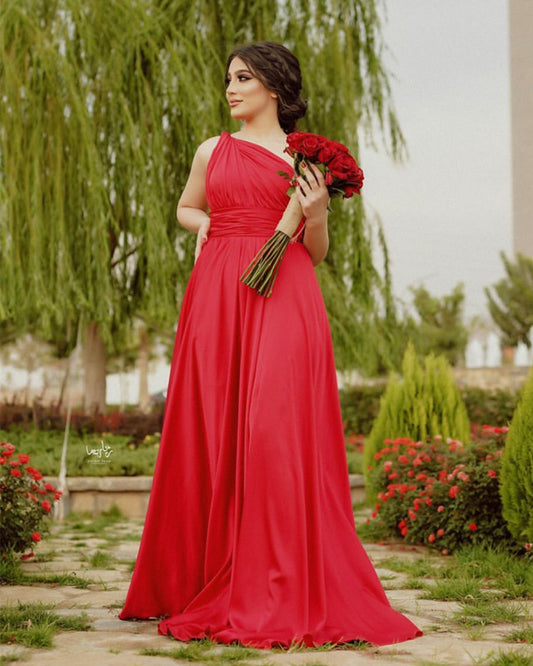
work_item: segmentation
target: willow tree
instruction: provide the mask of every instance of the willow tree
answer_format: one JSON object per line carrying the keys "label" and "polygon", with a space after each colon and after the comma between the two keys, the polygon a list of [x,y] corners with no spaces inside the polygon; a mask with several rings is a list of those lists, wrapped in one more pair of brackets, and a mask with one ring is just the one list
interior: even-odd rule
{"label": "willow tree", "polygon": [[[105,355],[119,350],[137,317],[152,327],[168,331],[175,325],[180,301],[193,263],[193,239],[180,228],[175,219],[175,207],[197,144],[224,129],[238,129],[230,118],[224,96],[223,79],[226,56],[237,43],[265,39],[281,41],[294,51],[302,63],[310,111],[301,127],[344,141],[357,154],[359,137],[380,135],[393,157],[402,153],[403,141],[392,106],[387,75],[383,67],[379,17],[375,0],[217,0],[3,0],[0,6],[0,322],[50,338],[68,339],[71,349],[81,326],[86,362],[86,407],[105,404]],[[330,252],[319,272],[329,310],[339,366],[365,366],[376,350],[371,335],[365,334],[383,286],[372,262],[370,231],[365,222],[360,200],[344,206],[333,214]]]}

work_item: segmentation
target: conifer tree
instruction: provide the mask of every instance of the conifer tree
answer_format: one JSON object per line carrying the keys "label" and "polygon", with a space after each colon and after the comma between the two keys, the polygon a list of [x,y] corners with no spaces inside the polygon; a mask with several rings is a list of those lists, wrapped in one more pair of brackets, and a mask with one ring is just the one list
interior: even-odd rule
{"label": "conifer tree", "polygon": [[501,463],[500,490],[502,501],[502,512],[511,533],[517,540],[521,544],[533,542],[533,368],[529,374],[520,400],[512,419]]}
{"label": "conifer tree", "polygon": [[515,347],[520,341],[528,347],[532,347],[531,332],[533,325],[533,259],[518,253],[514,262],[508,259],[502,251],[501,255],[507,275],[489,288],[484,289],[488,299],[489,311],[494,322],[502,332],[504,345]]}
{"label": "conifer tree", "polygon": [[399,437],[406,437],[417,441],[438,435],[446,438],[450,437],[464,441],[469,437],[470,426],[465,406],[461,398],[449,365],[444,357],[431,355],[425,356],[423,366],[418,359],[412,343],[409,343],[404,355],[401,381],[393,375],[381,400],[380,410],[365,444],[364,458],[367,481],[371,480],[368,468],[374,461],[374,455],[384,444],[384,440]]}

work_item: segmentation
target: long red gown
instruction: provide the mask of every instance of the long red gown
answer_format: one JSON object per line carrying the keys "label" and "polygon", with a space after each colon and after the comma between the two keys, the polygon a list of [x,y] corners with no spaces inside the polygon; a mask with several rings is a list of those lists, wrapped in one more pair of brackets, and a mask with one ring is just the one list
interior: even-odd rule
{"label": "long red gown", "polygon": [[157,630],[184,641],[205,636],[222,643],[239,642],[256,647],[287,646],[295,642],[314,645],[362,640],[381,645],[406,640],[422,634],[410,620],[391,608],[372,565],[355,532],[330,330],[322,297],[309,254],[301,242],[290,243],[270,299],[259,295],[239,281],[240,275],[274,229],[288,201],[286,180],[277,173],[290,165],[267,149],[223,132],[206,168],[206,190],[211,219],[210,235],[191,274],[182,305],[171,367],[162,437],[141,544],[121,619],[162,617]]}

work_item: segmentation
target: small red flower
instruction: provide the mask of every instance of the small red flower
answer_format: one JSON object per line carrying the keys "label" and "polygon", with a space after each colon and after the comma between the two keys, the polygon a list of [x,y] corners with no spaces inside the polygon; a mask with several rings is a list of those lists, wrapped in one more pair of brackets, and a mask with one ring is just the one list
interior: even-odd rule
{"label": "small red flower", "polygon": [[402,454],[398,457],[398,461],[403,464],[407,464],[409,463],[409,459],[407,456]]}
{"label": "small red flower", "polygon": [[49,501],[44,500],[44,501],[41,502],[41,505],[44,511],[49,512],[50,512],[51,508],[51,505]]}
{"label": "small red flower", "polygon": [[431,543],[433,543],[435,540],[436,539],[435,534],[430,534],[428,537],[428,541]]}
{"label": "small red flower", "polygon": [[402,536],[406,536],[408,533],[408,529],[407,527],[403,527],[401,530],[401,534]]}
{"label": "small red flower", "polygon": [[477,530],[477,525],[473,522],[469,524],[469,530],[473,531]]}
{"label": "small red flower", "polygon": [[20,465],[20,461],[16,460],[12,460],[9,464],[9,466],[14,467],[16,467]]}
{"label": "small red flower", "polygon": [[10,471],[10,475],[16,477],[21,477],[21,473],[19,469],[15,468],[14,468]]}
{"label": "small red flower", "polygon": [[456,485],[455,485],[451,487],[449,491],[449,497],[453,499],[454,498],[456,497],[459,491],[459,487]]}
{"label": "small red flower", "polygon": [[488,475],[492,478],[498,477],[497,476],[497,472],[495,470],[489,469],[487,472]]}
{"label": "small red flower", "polygon": [[444,512],[445,508],[443,505],[439,505],[437,508],[437,511],[440,513]]}
{"label": "small red flower", "polygon": [[29,463],[29,455],[25,454],[18,454],[18,458],[21,463],[26,464],[28,461]]}
{"label": "small red flower", "polygon": [[437,536],[439,536],[439,537],[444,535],[445,534],[445,530],[441,528],[437,530]]}
{"label": "small red flower", "polygon": [[33,541],[37,542],[41,541],[41,534],[38,532],[33,532],[31,536],[31,537]]}

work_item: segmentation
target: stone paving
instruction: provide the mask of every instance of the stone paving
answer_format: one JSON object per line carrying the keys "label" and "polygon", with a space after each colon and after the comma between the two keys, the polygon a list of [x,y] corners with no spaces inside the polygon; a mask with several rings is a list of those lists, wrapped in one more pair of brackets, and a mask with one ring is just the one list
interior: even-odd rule
{"label": "stone paving", "polygon": [[[61,632],[54,636],[54,647],[46,649],[32,649],[15,645],[0,645],[0,663],[10,663],[8,655],[19,657],[22,663],[34,666],[162,666],[180,663],[169,657],[139,655],[143,648],[167,650],[183,645],[169,637],[157,635],[156,621],[123,622],[117,618],[129,583],[131,568],[137,552],[142,526],[140,519],[117,523],[103,532],[113,535],[113,539],[75,532],[69,528],[69,523],[54,525],[51,533],[35,550],[36,556],[44,556],[51,551],[54,559],[44,562],[28,560],[22,564],[25,572],[67,573],[97,581],[86,589],[48,584],[0,586],[0,605],[21,602],[43,602],[55,605],[54,612],[66,615],[88,613],[91,625],[91,631]],[[402,550],[397,546],[366,544],[366,548],[383,582],[392,605],[412,619],[425,633],[423,637],[405,643],[377,648],[297,651],[264,651],[264,656],[247,662],[261,666],[276,664],[320,666],[396,665],[427,666],[490,664],[491,655],[518,651],[524,659],[520,662],[504,661],[510,664],[533,664],[533,646],[505,643],[504,638],[516,625],[490,625],[477,631],[460,626],[451,616],[461,607],[456,603],[420,599],[421,590],[407,589],[405,574],[397,573],[379,565],[391,557],[411,559],[430,556],[424,549]],[[112,555],[111,568],[93,568],[88,560],[99,550]],[[528,624],[533,627],[533,599],[526,603],[529,613]],[[226,648],[220,646],[221,655]]]}

